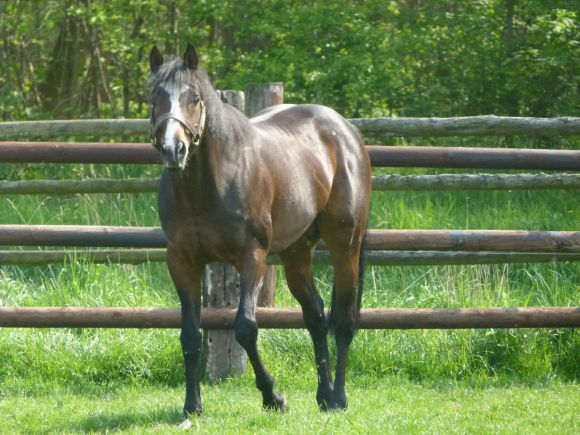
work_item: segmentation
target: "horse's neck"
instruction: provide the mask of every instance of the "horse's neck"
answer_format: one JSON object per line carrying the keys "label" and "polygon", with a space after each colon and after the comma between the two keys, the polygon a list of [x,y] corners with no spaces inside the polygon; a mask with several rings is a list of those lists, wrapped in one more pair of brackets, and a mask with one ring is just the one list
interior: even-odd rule
{"label": "horse's neck", "polygon": [[243,171],[244,161],[242,154],[242,143],[252,131],[248,120],[227,108],[218,100],[219,107],[209,107],[204,134],[200,147],[184,171],[183,180],[193,188],[191,192],[200,197],[204,198],[209,195],[223,196],[232,186],[240,181],[240,176]]}
{"label": "horse's neck", "polygon": [[240,165],[242,165],[242,147],[251,132],[252,128],[246,118],[234,109],[217,100],[218,108],[212,111],[213,117],[207,119],[207,133],[204,138],[202,158],[206,167],[211,172],[210,176],[218,183],[226,183],[230,182],[235,173],[239,173]]}

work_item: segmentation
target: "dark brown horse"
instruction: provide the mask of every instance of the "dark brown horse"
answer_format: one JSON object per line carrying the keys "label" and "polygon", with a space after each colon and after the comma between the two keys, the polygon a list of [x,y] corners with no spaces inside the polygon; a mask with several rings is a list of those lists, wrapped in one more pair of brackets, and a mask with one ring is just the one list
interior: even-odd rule
{"label": "dark brown horse", "polygon": [[[283,409],[287,406],[285,398],[274,392],[274,379],[261,361],[257,347],[258,328],[255,317],[256,300],[263,281],[268,253],[278,253],[283,263],[289,288],[302,307],[305,324],[313,339],[318,375],[317,402],[322,410],[346,408],[345,373],[348,349],[353,337],[362,295],[362,244],[365,237],[371,187],[369,158],[360,136],[353,126],[330,108],[316,105],[282,105],[267,109],[250,119],[219,99],[204,70],[198,66],[198,55],[189,44],[183,58],[166,63],[155,47],[149,57],[152,74],[151,133],[153,145],[160,150],[164,166],[159,197],[159,214],[168,242],[168,266],[181,302],[182,321],[181,340],[186,372],[185,416],[202,412],[198,374],[202,339],[199,327],[201,306],[201,277],[205,264],[216,261],[233,264],[240,273],[241,295],[234,327],[237,340],[245,350],[254,369],[257,387],[262,392],[264,408]],[[323,303],[313,283],[311,260],[314,246],[322,238],[330,252],[334,271],[334,286],[328,325],[325,318]],[[327,342],[328,329],[335,333],[337,353],[335,380],[333,385]]]}

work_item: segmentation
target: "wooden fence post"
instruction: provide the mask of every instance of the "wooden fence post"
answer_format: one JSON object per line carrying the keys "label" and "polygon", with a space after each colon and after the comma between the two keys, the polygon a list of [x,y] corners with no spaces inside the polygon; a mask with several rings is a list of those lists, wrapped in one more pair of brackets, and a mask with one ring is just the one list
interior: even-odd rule
{"label": "wooden fence post", "polygon": [[[283,83],[279,82],[274,83],[260,84],[249,84],[246,88],[246,115],[250,117],[254,115],[261,110],[267,107],[278,105],[283,103],[283,94],[284,92]],[[263,285],[258,298],[258,306],[267,307],[273,307],[275,303],[276,273],[276,266],[271,265],[267,267]]]}
{"label": "wooden fence post", "polygon": [[[204,332],[205,355],[204,366],[207,379],[211,382],[216,382],[229,376],[234,376],[244,373],[246,369],[246,353],[236,340],[233,329],[216,330],[207,328]],[[217,308],[221,307],[234,308],[238,305],[240,293],[239,275],[233,266],[219,263],[214,263],[207,266],[203,278],[203,306]],[[240,91],[224,90],[226,91],[218,91],[223,101],[235,107],[239,110],[244,111],[244,93]]]}
{"label": "wooden fence post", "polygon": [[273,82],[275,83],[259,84],[249,84],[246,88],[245,94],[246,96],[246,115],[250,117],[254,116],[258,112],[267,107],[278,105],[283,103],[283,94],[284,92],[283,83],[279,82]]}

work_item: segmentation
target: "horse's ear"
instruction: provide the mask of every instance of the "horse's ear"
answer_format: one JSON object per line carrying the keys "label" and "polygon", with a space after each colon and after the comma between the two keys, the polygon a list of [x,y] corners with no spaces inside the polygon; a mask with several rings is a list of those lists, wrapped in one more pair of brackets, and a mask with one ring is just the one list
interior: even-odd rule
{"label": "horse's ear", "polygon": [[156,46],[153,46],[152,50],[151,50],[149,62],[151,70],[152,73],[156,73],[163,63],[163,57],[162,55]]}
{"label": "horse's ear", "polygon": [[184,55],[184,62],[189,68],[193,70],[197,69],[198,65],[198,56],[196,50],[192,44],[188,42],[188,45]]}

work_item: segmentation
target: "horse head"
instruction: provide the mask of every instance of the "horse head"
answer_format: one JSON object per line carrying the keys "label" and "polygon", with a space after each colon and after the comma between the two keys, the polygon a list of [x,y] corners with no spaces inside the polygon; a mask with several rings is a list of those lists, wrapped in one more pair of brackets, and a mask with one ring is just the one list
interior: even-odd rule
{"label": "horse head", "polygon": [[198,56],[194,47],[189,43],[182,60],[178,59],[165,63],[159,50],[154,46],[150,55],[150,64],[153,88],[151,95],[150,116],[151,139],[153,146],[159,150],[165,167],[169,169],[184,169],[187,164],[188,158],[200,146],[205,126],[206,110],[202,95],[200,83],[195,77],[198,70]]}

